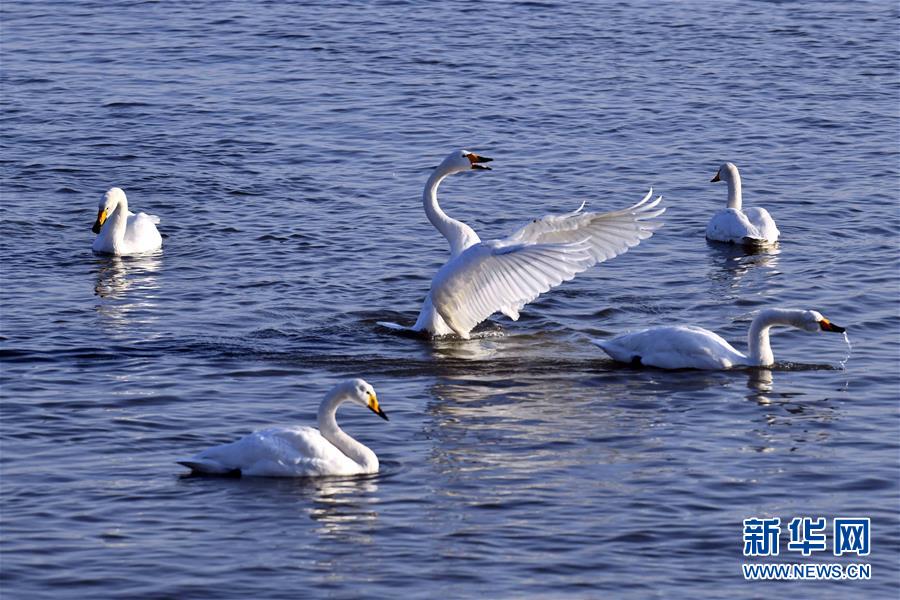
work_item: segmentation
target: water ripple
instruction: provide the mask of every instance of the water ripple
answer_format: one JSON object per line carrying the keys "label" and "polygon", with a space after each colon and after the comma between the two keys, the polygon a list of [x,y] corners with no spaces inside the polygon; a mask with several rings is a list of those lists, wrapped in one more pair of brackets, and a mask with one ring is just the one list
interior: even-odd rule
{"label": "water ripple", "polygon": [[[474,11],[434,2],[102,4],[87,1],[4,4],[0,178],[2,455],[2,588],[11,597],[295,598],[300,589],[330,596],[387,595],[432,598],[437,585],[448,597],[759,596],[762,588],[743,581],[738,571],[741,520],[753,516],[871,516],[873,580],[832,585],[794,583],[800,595],[894,597],[900,542],[897,512],[898,269],[896,7],[893,3],[595,4],[540,2],[490,3]],[[421,187],[430,169],[452,148],[464,145],[495,157],[494,172],[455,178],[440,189],[443,207],[491,239],[541,214],[572,210],[585,199],[592,210],[612,210],[638,199],[650,185],[667,199],[666,225],[649,241],[531,304],[516,323],[496,317],[471,341],[425,341],[388,333],[377,321],[412,323],[447,247],[421,213]],[[174,459],[274,422],[313,422],[319,397],[337,378],[363,374],[378,388],[389,424],[348,407],[340,413],[345,428],[378,452],[384,471],[375,477],[307,481],[186,478]],[[612,363],[589,339],[678,321],[708,327],[742,348],[752,313],[773,304],[815,308],[849,329],[852,353],[835,337],[780,330],[773,336],[776,367],[713,373],[637,370]],[[741,166],[746,203],[767,206],[784,234],[778,248],[753,254],[704,242],[705,220],[726,198],[709,180],[724,159]],[[127,190],[133,208],[161,216],[164,250],[149,257],[93,257],[90,228],[102,191],[115,184]]]}

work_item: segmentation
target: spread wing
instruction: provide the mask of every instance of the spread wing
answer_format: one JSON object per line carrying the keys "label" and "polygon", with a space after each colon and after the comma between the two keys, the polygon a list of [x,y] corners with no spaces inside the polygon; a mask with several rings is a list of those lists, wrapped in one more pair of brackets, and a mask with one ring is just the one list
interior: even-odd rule
{"label": "spread wing", "polygon": [[505,241],[512,243],[567,243],[587,241],[595,263],[610,259],[625,252],[653,234],[653,231],[662,226],[661,222],[650,220],[666,212],[664,208],[657,208],[663,198],[661,196],[651,201],[652,188],[642,200],[629,208],[605,213],[583,212],[584,205],[574,212],[561,215],[550,215],[537,219],[518,230]]}
{"label": "spread wing", "polygon": [[649,220],[663,213],[665,209],[657,207],[662,198],[649,202],[652,191],[640,202],[626,209],[605,213],[585,213],[580,210],[565,215],[548,216],[530,223],[505,240],[483,242],[472,246],[446,264],[436,275],[432,285],[431,297],[434,307],[452,330],[466,339],[472,328],[495,312],[500,311],[515,320],[523,306],[543,293],[596,264],[621,254],[650,236],[662,223]]}
{"label": "spread wing", "polygon": [[566,244],[506,244],[495,240],[471,247],[439,271],[432,286],[432,300],[435,308],[454,332],[464,338],[479,323],[497,311],[501,311],[515,319],[519,309],[553,287],[570,279],[596,262],[585,242]]}

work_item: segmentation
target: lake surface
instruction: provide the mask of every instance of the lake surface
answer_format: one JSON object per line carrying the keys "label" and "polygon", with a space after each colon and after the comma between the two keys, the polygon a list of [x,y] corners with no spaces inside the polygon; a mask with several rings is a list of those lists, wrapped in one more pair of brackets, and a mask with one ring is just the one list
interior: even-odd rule
{"label": "lake surface", "polygon": [[[0,9],[2,64],[0,255],[2,259],[2,480],[0,591],[4,598],[593,597],[641,598],[778,596],[895,598],[900,578],[900,346],[898,6],[893,2],[470,3],[196,2],[184,3],[5,2]],[[443,208],[490,240],[548,212],[619,209],[641,198],[651,186],[666,199],[665,228],[627,254],[593,269],[528,306],[517,323],[495,316],[480,339],[426,341],[393,335],[376,321],[412,322],[448,247],[421,211],[421,190],[430,168],[459,146],[492,156],[494,171],[453,177],[440,188]],[[319,401],[335,381],[362,375],[376,387],[390,423],[350,406],[338,415],[345,429],[380,454],[383,470],[375,477],[310,481],[189,478],[175,460],[273,423],[313,423]],[[841,337],[780,330],[773,337],[775,369],[708,373],[641,370],[616,365],[588,341],[651,325],[689,323],[713,329],[742,349],[753,312],[772,305],[815,309],[849,330],[850,352]],[[871,517],[871,581],[750,583],[741,575],[743,518]],[[783,233],[778,249],[754,256],[705,243],[708,216],[725,204],[726,186],[708,182],[726,159],[741,167],[745,204],[768,207]],[[165,247],[155,255],[122,259],[93,256],[91,225],[104,190],[124,187],[133,209],[160,215]],[[853,557],[784,552],[771,562],[853,563]]]}

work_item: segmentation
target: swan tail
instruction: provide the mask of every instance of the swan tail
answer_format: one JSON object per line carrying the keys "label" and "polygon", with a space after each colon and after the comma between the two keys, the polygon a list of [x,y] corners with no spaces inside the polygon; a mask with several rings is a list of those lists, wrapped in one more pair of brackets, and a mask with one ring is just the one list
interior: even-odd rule
{"label": "swan tail", "polygon": [[[623,354],[621,348],[617,348],[614,344],[614,340],[594,339],[590,339],[590,342],[601,349],[607,355],[614,360],[622,362],[629,362],[629,360],[623,357]],[[630,362],[634,362],[634,357],[632,357]],[[640,359],[638,356],[638,364],[640,364]]]}
{"label": "swan tail", "polygon": [[219,463],[214,461],[200,459],[194,458],[195,459],[179,460],[175,462],[191,469],[192,473],[197,474],[230,475],[240,476],[240,469],[230,469]]}
{"label": "swan tail", "polygon": [[409,332],[416,331],[415,329],[392,322],[383,321],[379,321],[375,323],[382,327],[395,331],[402,331]]}
{"label": "swan tail", "polygon": [[605,340],[593,338],[589,338],[589,341],[594,345],[604,350],[605,351],[607,351],[606,345],[607,341]]}
{"label": "swan tail", "polygon": [[381,327],[387,329],[397,335],[405,337],[416,338],[426,338],[431,337],[431,333],[425,329],[418,329],[414,327],[408,327],[396,323],[383,321],[379,321],[375,323]]}

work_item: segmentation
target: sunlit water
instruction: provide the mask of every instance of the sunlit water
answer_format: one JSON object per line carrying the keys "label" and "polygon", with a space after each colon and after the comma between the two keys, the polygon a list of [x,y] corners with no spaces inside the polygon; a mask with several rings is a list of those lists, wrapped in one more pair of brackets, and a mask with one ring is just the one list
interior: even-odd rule
{"label": "sunlit water", "polygon": [[[2,523],[0,591],[4,598],[193,598],[452,597],[896,597],[900,543],[898,469],[898,148],[897,7],[895,3],[463,3],[164,3],[4,3],[1,7],[2,95],[0,246],[2,250]],[[651,184],[669,205],[665,227],[638,248],[572,281],[527,308],[518,323],[496,317],[480,340],[430,342],[398,336],[376,325],[379,319],[411,324],[447,247],[421,212],[420,193],[430,167],[461,145],[495,158],[493,171],[452,178],[440,189],[444,208],[489,239],[546,212],[620,208],[642,197]],[[374,383],[390,423],[348,406],[338,415],[344,427],[381,456],[383,472],[371,478],[313,481],[186,478],[175,460],[273,422],[313,422],[318,401],[334,382],[352,374]],[[776,369],[705,373],[638,370],[613,364],[589,341],[651,324],[690,323],[714,329],[741,349],[753,311],[772,306],[814,308],[847,329],[855,344],[849,359],[841,336],[780,330],[773,335]],[[870,516],[873,522],[870,582],[765,584],[742,581],[742,519],[756,516]],[[725,159],[742,168],[745,203],[769,208],[784,236],[777,250],[752,255],[704,242],[705,220],[727,200],[725,187],[708,182]],[[125,188],[133,208],[161,216],[165,249],[154,256],[115,259],[92,256],[90,227],[102,192],[113,184]],[[781,560],[835,562],[828,553]]]}

